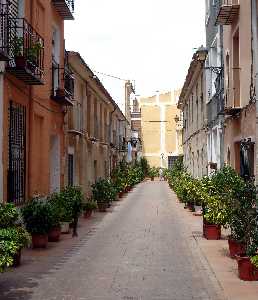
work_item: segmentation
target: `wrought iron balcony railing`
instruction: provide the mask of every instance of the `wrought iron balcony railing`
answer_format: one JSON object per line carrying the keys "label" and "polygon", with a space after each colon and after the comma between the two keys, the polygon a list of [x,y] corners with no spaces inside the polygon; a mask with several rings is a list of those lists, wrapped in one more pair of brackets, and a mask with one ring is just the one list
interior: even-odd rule
{"label": "wrought iron balcony railing", "polygon": [[71,106],[73,105],[74,95],[74,79],[72,75],[72,74],[68,68],[61,68],[59,64],[57,64],[53,59],[52,64],[52,99],[62,105]]}
{"label": "wrought iron balcony railing", "polygon": [[231,25],[238,16],[239,14],[240,7],[239,0],[222,0],[222,2],[216,21],[215,25]]}
{"label": "wrought iron balcony railing", "polygon": [[9,49],[8,32],[8,25],[9,9],[9,5],[5,4],[1,4],[0,7],[0,61],[7,61],[9,58]]}
{"label": "wrought iron balcony railing", "polygon": [[217,76],[215,80],[215,93],[212,98],[207,105],[207,118],[208,124],[212,124],[210,123],[215,120],[218,116],[224,114],[224,73],[222,69],[217,74]]}
{"label": "wrought iron balcony railing", "polygon": [[52,2],[57,11],[64,20],[72,20],[74,19],[73,15],[74,9],[74,0],[52,0]]}
{"label": "wrought iron balcony railing", "polygon": [[44,40],[33,28],[24,18],[8,18],[8,25],[7,29],[8,43],[9,44],[8,49],[10,59],[8,64],[7,71],[12,74],[20,80],[24,81],[27,85],[39,85],[43,84],[44,66]]}

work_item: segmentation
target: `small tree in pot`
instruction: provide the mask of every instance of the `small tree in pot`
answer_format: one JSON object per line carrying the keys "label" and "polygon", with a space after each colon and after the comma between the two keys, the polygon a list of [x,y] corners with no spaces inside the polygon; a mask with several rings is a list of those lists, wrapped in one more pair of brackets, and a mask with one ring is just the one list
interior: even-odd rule
{"label": "small tree in pot", "polygon": [[35,198],[28,202],[22,209],[22,214],[27,230],[31,233],[32,237],[32,244],[34,248],[46,248],[48,241],[48,234],[52,226],[52,215],[50,203],[45,199]]}
{"label": "small tree in pot", "polygon": [[58,242],[60,238],[61,234],[61,212],[59,204],[55,197],[51,197],[49,198],[50,210],[50,217],[51,227],[48,233],[48,241],[51,242]]}
{"label": "small tree in pot", "polygon": [[85,203],[83,203],[82,207],[84,214],[84,218],[86,218],[86,219],[91,217],[93,211],[97,209],[98,207],[96,202],[91,199]]}
{"label": "small tree in pot", "polygon": [[110,183],[105,179],[98,179],[95,184],[92,185],[92,192],[93,200],[97,202],[98,206],[100,212],[105,212],[109,205],[111,200],[110,187]]}

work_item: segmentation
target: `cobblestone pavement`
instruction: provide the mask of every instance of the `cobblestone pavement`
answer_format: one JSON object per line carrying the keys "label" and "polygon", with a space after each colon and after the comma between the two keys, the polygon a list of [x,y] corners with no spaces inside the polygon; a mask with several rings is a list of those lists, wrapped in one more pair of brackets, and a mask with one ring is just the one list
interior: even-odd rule
{"label": "cobblestone pavement", "polygon": [[90,230],[86,231],[79,241],[62,257],[61,252],[40,261],[42,270],[35,269],[36,262],[30,262],[31,266],[20,267],[17,271],[0,275],[0,299],[39,300],[188,300],[192,299],[201,300],[217,300],[224,299],[220,287],[200,251],[175,202],[177,197],[170,191],[166,182],[148,181],[137,186],[129,196],[115,206],[112,212],[101,216],[101,220],[97,219]]}

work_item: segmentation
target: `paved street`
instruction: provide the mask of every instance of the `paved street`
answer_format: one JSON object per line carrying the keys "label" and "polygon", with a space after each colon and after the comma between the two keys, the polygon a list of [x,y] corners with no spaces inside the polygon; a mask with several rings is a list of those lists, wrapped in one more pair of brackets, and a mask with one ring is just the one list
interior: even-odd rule
{"label": "paved street", "polygon": [[0,274],[0,299],[69,300],[170,300],[210,299],[215,300],[224,299],[219,295],[221,290],[214,276],[202,255],[189,228],[182,217],[175,196],[170,190],[166,182],[152,182],[148,181],[139,185],[122,201],[114,205],[113,211],[102,215],[98,213],[91,222],[86,231],[80,231],[80,238],[75,245],[67,250],[63,258],[60,250],[51,256],[40,260],[41,275],[33,269],[34,260],[27,262],[14,273]]}

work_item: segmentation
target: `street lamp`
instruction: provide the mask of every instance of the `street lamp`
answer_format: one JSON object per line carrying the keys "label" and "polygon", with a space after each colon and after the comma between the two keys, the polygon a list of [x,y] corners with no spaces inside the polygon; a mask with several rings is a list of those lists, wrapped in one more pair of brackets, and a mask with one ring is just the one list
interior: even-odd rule
{"label": "street lamp", "polygon": [[207,49],[202,45],[196,52],[198,62],[199,61],[205,61],[208,53]]}

